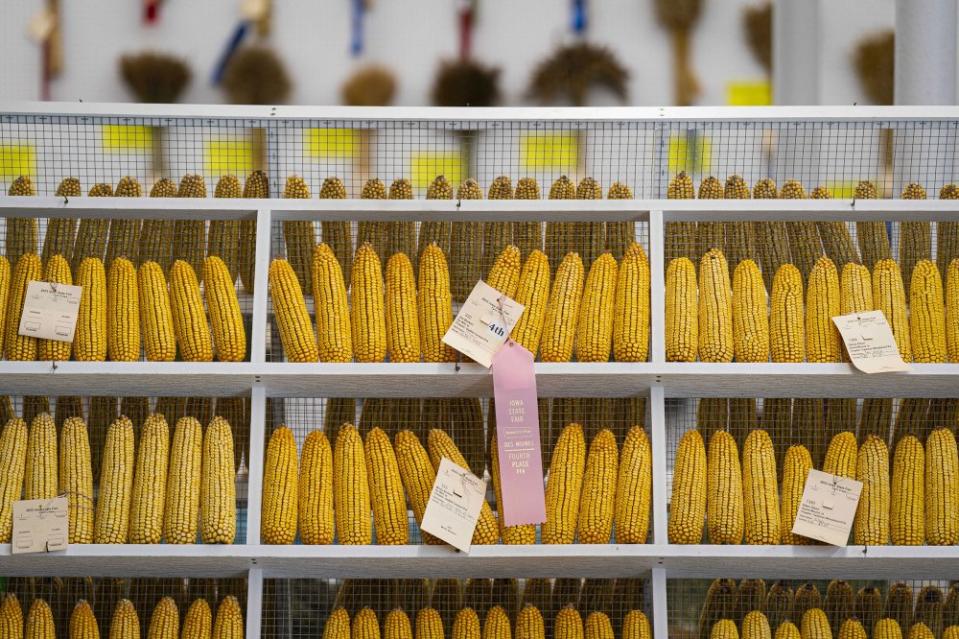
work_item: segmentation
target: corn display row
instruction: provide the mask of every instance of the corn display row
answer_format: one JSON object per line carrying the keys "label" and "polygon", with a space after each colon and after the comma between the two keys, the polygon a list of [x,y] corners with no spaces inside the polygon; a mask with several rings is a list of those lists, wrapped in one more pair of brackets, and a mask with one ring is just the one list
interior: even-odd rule
{"label": "corn display row", "polygon": [[[453,362],[458,355],[441,340],[454,320],[449,268],[443,251],[433,242],[420,255],[418,276],[407,254],[394,253],[386,263],[385,277],[372,244],[366,242],[357,250],[348,287],[333,248],[322,242],[312,249],[312,283],[316,325],[311,319],[294,264],[282,258],[274,259],[269,270],[269,284],[277,328],[286,358],[292,362]],[[484,278],[489,285],[526,307],[510,337],[546,362],[570,362],[574,355],[579,362],[647,361],[649,332],[649,262],[641,246],[632,242],[619,262],[609,252],[598,256],[586,274],[578,253],[567,253],[551,282],[547,255],[535,249],[521,262],[520,248],[509,244],[501,251]]]}
{"label": "corn display row", "polygon": [[80,417],[69,417],[59,429],[49,413],[40,413],[28,424],[17,416],[7,421],[0,436],[0,543],[9,543],[12,531],[12,503],[20,499],[51,499],[62,494],[69,499],[69,544],[115,544],[196,543],[198,538],[204,543],[233,543],[236,533],[236,476],[232,429],[223,417],[214,416],[205,430],[195,417],[182,417],[176,423],[172,435],[163,413],[149,414],[137,436],[132,421],[122,414],[106,429],[99,461],[99,480],[95,489],[90,437],[86,422]]}
{"label": "corn display row", "polygon": [[159,639],[240,639],[245,635],[245,624],[241,604],[237,597],[229,595],[222,598],[214,611],[205,597],[196,599],[182,613],[172,596],[155,597],[157,601],[150,610],[138,610],[137,603],[125,598],[118,598],[112,610],[106,610],[96,601],[80,598],[71,604],[64,630],[61,616],[66,616],[66,609],[56,615],[50,603],[42,598],[34,598],[25,612],[16,594],[8,592],[0,596],[0,630],[5,638],[54,639],[58,636],[74,639],[96,639],[101,636],[108,636],[112,639],[140,639],[144,636]]}
{"label": "corn display row", "polygon": [[686,258],[672,259],[666,270],[665,344],[667,361],[740,362],[838,362],[848,359],[832,317],[874,310],[882,311],[892,330],[902,358],[906,362],[939,363],[959,361],[959,258],[948,265],[944,287],[938,266],[929,259],[919,259],[913,266],[908,294],[898,261],[880,258],[871,271],[863,265],[849,262],[839,272],[830,257],[818,257],[810,270],[805,286],[800,270],[788,262],[777,269],[769,296],[756,263],[748,258],[740,262],[731,275],[723,252],[711,248],[700,261],[698,276],[694,264]]}
{"label": "corn display row", "polygon": [[746,579],[737,584],[733,579],[716,579],[708,587],[698,620],[698,637],[702,639],[775,637],[779,639],[831,639],[836,636],[845,639],[896,639],[907,637],[914,639],[952,639],[959,636],[959,588],[953,584],[945,595],[938,585],[926,585],[918,589],[907,583],[897,582],[890,584],[884,594],[872,581],[857,589],[849,581],[831,580],[822,594],[815,583],[807,582],[793,587],[787,582],[774,582],[768,589],[763,579]]}
{"label": "corn display row", "polygon": [[[363,437],[353,425],[346,423],[327,430],[314,430],[307,436],[299,454],[292,430],[284,426],[274,429],[266,448],[262,502],[261,539],[266,544],[292,544],[298,539],[305,544],[363,544],[400,545],[409,543],[410,513],[418,524],[423,516],[440,462],[444,457],[482,477],[484,462],[472,455],[476,445],[469,441],[470,461],[444,429],[432,428],[422,440],[414,431],[400,429],[392,438],[380,427],[372,427]],[[545,488],[547,517],[538,534],[534,525],[505,527],[488,503],[484,503],[473,538],[473,544],[530,544],[611,543],[645,543],[648,537],[651,483],[651,453],[648,439],[642,426],[631,427],[620,447],[612,430],[600,429],[588,443],[581,424],[567,424],[554,444]],[[500,488],[495,443],[490,446],[492,482],[496,493]],[[441,543],[427,533],[420,533],[425,543]]]}
{"label": "corn display row", "polygon": [[793,433],[793,439],[778,443],[787,447],[784,455],[777,459],[777,448],[766,429],[747,430],[743,442],[727,430],[714,430],[705,423],[683,435],[678,444],[674,465],[668,529],[671,544],[698,544],[703,538],[704,520],[709,544],[808,544],[817,542],[791,533],[809,470],[815,467],[829,474],[856,479],[864,484],[852,531],[852,543],[859,545],[956,545],[959,541],[959,455],[953,428],[933,426],[926,434],[904,423],[897,428],[892,449],[887,446],[885,433],[863,433],[860,445],[852,431],[841,431],[832,436],[823,458],[810,441],[816,433]]}

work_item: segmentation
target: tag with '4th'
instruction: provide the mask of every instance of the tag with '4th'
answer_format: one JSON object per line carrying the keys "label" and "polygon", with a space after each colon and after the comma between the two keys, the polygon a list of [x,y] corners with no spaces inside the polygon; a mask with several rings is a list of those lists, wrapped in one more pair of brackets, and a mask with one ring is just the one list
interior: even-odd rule
{"label": "tag with '4th'", "polygon": [[493,356],[503,345],[526,307],[480,280],[462,306],[442,341],[487,368],[491,367]]}

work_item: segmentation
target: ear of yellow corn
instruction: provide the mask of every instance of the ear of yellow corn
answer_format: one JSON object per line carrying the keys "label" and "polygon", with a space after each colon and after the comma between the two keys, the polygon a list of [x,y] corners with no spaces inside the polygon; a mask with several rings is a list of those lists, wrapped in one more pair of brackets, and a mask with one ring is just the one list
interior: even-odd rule
{"label": "ear of yellow corn", "polygon": [[[33,337],[19,335],[19,329],[28,283],[33,280],[41,280],[41,259],[34,253],[24,253],[15,263],[7,299],[4,350],[7,359],[15,361],[32,361],[36,359],[38,350],[38,340]],[[82,295],[80,314],[78,318],[77,331],[78,335],[83,325],[84,311],[83,300],[86,296]]]}
{"label": "ear of yellow corn", "polygon": [[147,418],[143,426],[138,448],[134,477],[130,522],[130,542],[137,544],[155,544],[161,542],[163,527],[163,517],[169,458],[169,427],[164,417],[160,414],[154,414]]}
{"label": "ear of yellow corn", "polygon": [[734,270],[732,287],[732,312],[734,355],[737,362],[766,362],[769,358],[769,321],[767,307],[767,296],[761,273],[756,263],[749,259],[743,259]]}
{"label": "ear of yellow corn", "polygon": [[710,437],[707,459],[707,523],[711,543],[741,543],[744,525],[743,491],[738,449],[734,440],[728,432],[718,431]]}
{"label": "ear of yellow corn", "polygon": [[[483,222],[465,221],[451,223],[450,251],[449,256],[452,295],[455,301],[464,302],[477,281],[482,277],[484,263],[483,252]],[[476,180],[470,177],[460,185],[457,191],[457,200],[478,200],[483,198],[483,192]],[[514,228],[522,225],[522,223],[514,223]],[[539,241],[540,247],[542,243],[541,236]],[[408,253],[415,257],[415,253]]]}
{"label": "ear of yellow corn", "polygon": [[829,258],[821,257],[815,263],[808,277],[806,312],[806,353],[809,363],[839,362],[841,354],[841,339],[832,318],[839,315],[841,307],[839,277],[835,266]]}
{"label": "ear of yellow corn", "polygon": [[322,639],[349,639],[350,635],[350,616],[348,611],[342,607],[338,607],[331,612],[326,621],[323,632]]}
{"label": "ear of yellow corn", "polygon": [[[800,504],[809,470],[813,468],[812,458],[807,448],[802,445],[794,445],[789,447],[786,453],[783,465],[780,535],[781,543],[792,545],[809,544],[809,539],[792,533],[793,528]],[[852,446],[855,447],[855,439]]]}
{"label": "ear of yellow corn", "polygon": [[[949,362],[959,362],[959,258],[949,264],[946,276],[945,299],[945,309],[944,316],[947,352]],[[0,288],[2,286],[3,266],[0,262]],[[0,296],[2,296],[2,288],[0,289]]]}
{"label": "ear of yellow corn", "polygon": [[739,639],[739,634],[735,623],[729,619],[719,619],[712,627],[710,631],[710,639]]}
{"label": "ear of yellow corn", "polygon": [[182,417],[175,425],[168,465],[167,486],[164,510],[164,537],[166,542],[172,544],[191,544],[196,542],[200,508],[203,435],[201,423],[193,417]]}
{"label": "ear of yellow corn", "polygon": [[[86,425],[80,417],[72,417],[65,420],[61,428],[59,452],[59,493],[68,495],[69,536],[68,540],[70,544],[83,544],[92,543],[94,531],[94,495],[90,445]],[[4,440],[0,437],[0,448]]]}
{"label": "ear of yellow corn", "polygon": [[770,317],[770,342],[773,362],[803,362],[805,358],[804,319],[802,277],[798,269],[790,264],[785,264],[779,270],[773,280]]}
{"label": "ear of yellow corn", "polygon": [[509,298],[515,298],[516,292],[520,277],[521,266],[519,248],[511,244],[503,248],[492,264],[485,278],[487,284]]}
{"label": "ear of yellow corn", "polygon": [[640,610],[629,610],[624,619],[622,626],[622,639],[651,639],[652,635],[649,622],[645,614]]}
{"label": "ear of yellow corn", "polygon": [[671,261],[667,267],[665,286],[665,348],[667,361],[693,362],[697,359],[699,336],[699,303],[696,270],[692,262],[686,258],[678,258]]}
{"label": "ear of yellow corn", "polygon": [[[34,218],[8,217],[5,244],[7,256],[12,263],[16,263],[23,254],[36,253],[38,236],[38,220]],[[18,197],[35,196],[36,192],[29,177],[25,176],[18,176],[11,184],[8,191],[8,195]]]}
{"label": "ear of yellow corn", "polygon": [[[239,222],[239,245],[237,259],[237,264],[241,281],[246,292],[252,294],[254,290],[254,272],[256,248],[256,219],[244,219]],[[263,170],[254,170],[247,178],[244,185],[242,198],[269,198],[269,179]]]}
{"label": "ear of yellow corn", "polygon": [[11,290],[11,273],[10,264],[6,257],[0,256],[0,354],[4,353],[7,335],[8,301]]}
{"label": "ear of yellow corn", "polygon": [[554,626],[554,637],[557,639],[584,639],[584,631],[582,618],[577,610],[574,606],[570,605],[560,610],[555,619]]}
{"label": "ear of yellow corn", "polygon": [[618,472],[618,452],[615,437],[610,430],[603,429],[591,441],[587,458],[581,494],[577,530],[580,543],[609,543],[613,526],[616,479]]}
{"label": "ear of yellow corn", "polygon": [[231,595],[223,598],[217,608],[216,614],[212,630],[212,639],[243,639],[245,632],[242,612],[239,603],[235,597]]}
{"label": "ear of yellow corn", "polygon": [[[428,454],[416,435],[412,431],[403,430],[396,434],[394,442],[396,455],[401,479],[417,524],[421,523],[432,489],[436,473]],[[421,531],[423,541],[428,544],[442,543],[430,534]]]}
{"label": "ear of yellow corn", "polygon": [[[543,225],[539,222],[512,222],[512,240],[520,248],[522,260],[526,260],[533,250],[543,251]],[[535,178],[526,177],[518,179],[514,194],[516,200],[539,200],[541,196],[539,186]]]}
{"label": "ear of yellow corn", "polygon": [[840,282],[840,314],[843,315],[872,310],[874,306],[873,303],[871,275],[869,271],[864,265],[849,263],[843,267]]}
{"label": "ear of yellow corn", "polygon": [[703,528],[707,507],[707,455],[702,436],[697,430],[689,430],[681,438],[678,445],[675,459],[668,527],[669,543],[680,544],[697,544],[701,541]]}
{"label": "ear of yellow corn", "polygon": [[550,290],[550,272],[548,258],[541,250],[533,249],[528,255],[522,269],[515,297],[516,301],[524,305],[525,309],[511,332],[511,338],[536,356],[543,333]]}
{"label": "ear of yellow corn", "polygon": [[[512,232],[513,228],[510,222],[488,222],[483,225],[483,263],[482,272],[488,273],[497,258],[506,247],[513,243]],[[511,181],[508,176],[502,175],[493,179],[488,189],[487,197],[491,200],[507,200],[513,198],[513,190]]]}
{"label": "ear of yellow corn", "polygon": [[[45,261],[43,281],[59,284],[73,285],[69,262],[60,254],[53,254]],[[38,345],[38,359],[42,361],[65,361],[70,359],[71,349],[71,342],[41,339]],[[9,273],[5,277],[0,273],[0,278],[9,281]]]}
{"label": "ear of yellow corn", "polygon": [[279,331],[284,353],[289,362],[317,362],[319,358],[316,338],[298,280],[289,262],[282,259],[273,259],[269,271],[269,285],[275,318]]}
{"label": "ear of yellow corn", "polygon": [[[885,222],[880,221],[856,222],[856,233],[859,247],[862,258],[863,265],[872,270],[878,261],[891,258],[891,250]],[[879,196],[876,188],[871,182],[863,181],[857,185],[855,192],[855,199],[875,199]]]}
{"label": "ear of yellow corn", "polygon": [[210,323],[218,361],[233,362],[243,361],[246,357],[246,334],[234,283],[235,279],[231,276],[226,263],[219,256],[209,256],[204,261],[204,293],[210,317]]}
{"label": "ear of yellow corn", "polygon": [[876,639],[902,639],[902,632],[900,626],[894,619],[888,618],[878,619],[875,625],[873,632],[873,637]]}
{"label": "ear of yellow corn", "polygon": [[408,518],[405,497],[397,459],[388,435],[381,428],[373,428],[367,435],[364,448],[377,542],[381,545],[405,545],[408,541]]}
{"label": "ear of yellow corn", "polygon": [[933,545],[954,545],[959,542],[959,471],[959,455],[955,438],[951,429],[940,427],[932,431],[926,439],[925,454],[925,523],[926,543]]}
{"label": "ear of yellow corn", "polygon": [[614,639],[614,634],[612,626],[608,616],[604,612],[594,611],[588,614],[585,625],[585,637],[588,639]]}
{"label": "ear of yellow corn", "polygon": [[148,361],[174,361],[176,354],[176,343],[172,310],[166,280],[160,265],[152,261],[145,261],[138,270],[138,293],[140,300],[140,320],[145,354]]}
{"label": "ear of yellow corn", "polygon": [[699,275],[700,291],[698,308],[699,332],[699,342],[698,349],[700,359],[705,362],[731,362],[734,354],[732,307],[732,293],[727,262],[720,250],[709,250],[701,259]]}
{"label": "ear of yellow corn", "polygon": [[137,361],[140,355],[140,317],[138,287],[136,270],[132,263],[124,257],[118,257],[111,262],[107,279],[106,301],[107,337],[107,350],[111,361]]}
{"label": "ear of yellow corn", "polygon": [[264,465],[264,476],[262,498],[261,541],[266,544],[292,544],[296,537],[297,525],[298,466],[296,444],[291,430],[284,425],[274,430],[267,446]]}
{"label": "ear of yellow corn", "polygon": [[[723,222],[699,222],[696,227],[697,235],[697,248],[696,259],[700,259],[710,251],[715,249],[723,253],[726,249],[725,228]],[[724,186],[715,176],[708,176],[699,184],[698,199],[724,199]]]}
{"label": "ear of yellow corn", "polygon": [[[44,599],[36,598],[30,606],[23,633],[23,639],[55,639],[56,635],[55,623],[51,609],[49,605]],[[124,637],[117,637],[117,639],[128,639]],[[112,632],[111,639],[113,639]]]}
{"label": "ear of yellow corn", "polygon": [[875,308],[883,312],[896,340],[902,359],[907,362],[912,361],[912,350],[906,304],[906,296],[898,264],[890,259],[884,259],[877,262],[873,271],[872,283]]}
{"label": "ear of yellow corn", "polygon": [[183,260],[176,260],[171,267],[170,276],[170,291],[171,307],[174,323],[174,328],[181,356],[186,361],[213,361],[213,349],[211,335],[196,273],[191,265]]}
{"label": "ear of yellow corn", "polygon": [[618,266],[611,254],[605,253],[595,259],[586,279],[576,332],[576,359],[581,362],[605,362],[609,360],[612,342],[614,303]]}
{"label": "ear of yellow corn", "polygon": [[742,623],[742,637],[745,639],[772,639],[771,631],[767,617],[761,610],[754,609],[745,614]]}
{"label": "ear of yellow corn", "polygon": [[944,363],[947,358],[945,331],[944,302],[942,284],[938,268],[932,260],[924,259],[915,263],[912,273],[912,284],[909,290],[910,303],[909,308],[910,342],[912,347],[914,360],[918,363]]}
{"label": "ear of yellow corn", "polygon": [[542,337],[540,343],[541,359],[546,362],[566,362],[571,360],[583,293],[584,270],[582,261],[576,253],[569,253],[562,260],[557,269],[547,304]]}
{"label": "ear of yellow corn", "polygon": [[68,632],[70,639],[99,639],[100,636],[98,624],[92,608],[88,602],[81,599],[76,604],[70,616],[68,628]]}
{"label": "ear of yellow corn", "polygon": [[858,452],[855,435],[851,432],[846,431],[837,434],[833,437],[828,446],[823,467],[823,472],[846,478],[854,479],[856,475],[856,470],[858,463]]}
{"label": "ear of yellow corn", "polygon": [[[725,250],[730,267],[734,269],[745,259],[749,259],[756,255],[754,224],[750,222],[725,222],[724,229],[726,246]],[[724,199],[750,199],[750,192],[748,186],[742,177],[738,175],[732,175],[727,178],[724,188]]]}
{"label": "ear of yellow corn", "polygon": [[476,612],[471,607],[466,607],[457,612],[452,628],[452,639],[481,639],[481,632],[479,618]]}
{"label": "ear of yellow corn", "polygon": [[385,297],[387,351],[391,362],[419,362],[421,349],[419,320],[417,310],[417,302],[416,283],[412,265],[408,257],[402,253],[396,253],[387,261]]}
{"label": "ear of yellow corn", "polygon": [[41,413],[31,421],[27,443],[27,455],[24,486],[24,499],[51,499],[57,496],[58,492],[57,449],[57,434],[55,422],[48,413]]}
{"label": "ear of yellow corn", "polygon": [[832,639],[832,635],[827,616],[821,608],[815,607],[805,611],[801,618],[801,627],[800,631],[802,639]]}
{"label": "ear of yellow corn", "polygon": [[[123,257],[135,264],[137,260],[137,252],[141,227],[141,219],[122,219],[116,218],[109,221],[109,239],[106,251],[105,264],[109,267],[116,258]],[[124,176],[119,180],[115,192],[115,197],[133,197],[138,198],[143,196],[141,185],[134,177]]]}
{"label": "ear of yellow corn", "polygon": [[614,303],[613,342],[614,360],[624,362],[645,362],[648,356],[650,315],[650,284],[649,263],[645,253],[639,244],[633,243],[626,249],[618,269]]}
{"label": "ear of yellow corn", "polygon": [[97,498],[94,537],[94,543],[127,543],[134,468],[134,435],[132,423],[126,417],[121,417],[112,423],[107,431]]}
{"label": "ear of yellow corn", "polygon": [[874,436],[868,436],[860,449],[857,460],[857,480],[863,482],[863,488],[854,522],[853,531],[854,542],[858,545],[884,545],[889,543],[889,518],[890,486],[888,450],[884,441]]}
{"label": "ear of yellow corn", "polygon": [[201,508],[201,538],[204,543],[233,543],[236,533],[236,500],[233,435],[230,424],[223,417],[215,416],[209,424],[203,438],[200,488]]}
{"label": "ear of yellow corn", "polygon": [[761,429],[755,429],[747,435],[743,449],[743,478],[742,487],[744,502],[745,543],[750,544],[780,544],[781,532],[779,493],[776,481],[776,460],[772,441],[767,432]]}
{"label": "ear of yellow corn", "polygon": [[358,432],[352,425],[344,424],[339,430],[334,448],[333,465],[334,510],[339,543],[349,545],[367,545],[372,543],[371,507],[368,474],[362,440]]}
{"label": "ear of yellow corn", "polygon": [[331,446],[325,433],[320,430],[312,430],[304,442],[301,456],[298,483],[298,513],[300,536],[303,544],[333,544],[335,530],[333,496],[333,459]]}
{"label": "ear of yellow corn", "polygon": [[203,598],[199,598],[194,600],[188,609],[183,622],[183,627],[181,633],[181,639],[206,639],[211,637],[212,631],[212,613],[208,602]]}
{"label": "ear of yellow corn", "polygon": [[452,300],[450,288],[449,272],[443,251],[436,245],[430,245],[422,251],[419,260],[417,295],[417,308],[419,316],[420,338],[424,362],[449,362],[455,360],[455,353],[449,346],[442,342],[442,338],[452,323]]}
{"label": "ear of yellow corn", "polygon": [[[555,272],[564,256],[570,251],[569,238],[572,231],[572,224],[567,222],[547,222],[545,226],[545,252],[550,260],[551,271]],[[550,187],[548,198],[552,200],[561,199],[576,199],[576,186],[567,176],[563,175],[552,183]]]}
{"label": "ear of yellow corn", "polygon": [[500,606],[496,605],[491,607],[487,613],[483,624],[482,633],[482,639],[511,639],[512,634],[510,620],[506,610]]}
{"label": "ear of yellow corn", "polygon": [[317,337],[320,361],[329,362],[350,362],[353,358],[353,350],[350,315],[345,284],[340,266],[331,248],[325,243],[320,243],[314,249],[312,266],[313,272],[312,278],[314,302],[316,311]]}
{"label": "ear of yellow corn", "polygon": [[621,452],[616,491],[615,514],[616,543],[645,543],[648,536],[652,485],[651,454],[650,442],[642,426],[633,426],[627,434]]}
{"label": "ear of yellow corn", "polygon": [[530,605],[525,605],[519,613],[516,620],[516,630],[514,634],[515,639],[545,639],[545,625],[543,617],[539,609]]}
{"label": "ear of yellow corn", "polygon": [[[351,629],[351,639],[380,639],[379,623],[377,617],[376,612],[370,608],[365,607],[357,613],[353,619]],[[431,639],[433,638],[425,636],[421,639]]]}
{"label": "ear of yellow corn", "polygon": [[[174,232],[175,222],[171,219],[150,219],[144,221],[141,230],[137,252],[138,266],[149,261],[157,262],[165,273],[170,267],[174,240]],[[167,178],[161,178],[152,187],[149,196],[153,198],[160,197],[177,197],[177,184]]]}
{"label": "ear of yellow corn", "polygon": [[925,464],[925,456],[922,444],[915,436],[908,435],[901,438],[896,445],[893,460],[890,503],[890,524],[891,542],[895,545],[922,545],[925,541],[924,519],[925,515],[925,482],[924,478]]}
{"label": "ear of yellow corn", "polygon": [[111,621],[109,635],[110,639],[136,639],[141,636],[139,618],[133,603],[127,599],[120,599],[117,603]]}
{"label": "ear of yellow corn", "polygon": [[386,615],[383,624],[383,639],[413,639],[412,627],[408,616],[402,608],[395,608]]}
{"label": "ear of yellow corn", "polygon": [[545,490],[545,498],[547,519],[542,526],[541,536],[543,544],[572,544],[575,536],[580,507],[580,496],[584,478],[586,455],[586,446],[582,427],[578,424],[572,423],[565,427],[559,437],[554,448]]}

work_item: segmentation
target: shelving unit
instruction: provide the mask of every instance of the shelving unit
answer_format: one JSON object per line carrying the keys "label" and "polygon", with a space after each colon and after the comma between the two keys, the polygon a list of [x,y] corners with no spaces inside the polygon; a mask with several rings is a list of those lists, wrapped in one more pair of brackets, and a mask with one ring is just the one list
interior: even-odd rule
{"label": "shelving unit", "polygon": [[[959,576],[959,547],[676,546],[666,543],[667,481],[666,399],[676,397],[959,397],[959,364],[913,365],[908,373],[866,376],[846,364],[714,364],[665,362],[663,345],[664,224],[677,221],[800,220],[886,221],[897,220],[959,221],[959,201],[882,200],[722,201],[652,199],[549,201],[194,199],[57,198],[47,195],[34,198],[0,197],[0,217],[145,218],[169,215],[182,219],[255,219],[257,224],[255,292],[249,300],[252,316],[250,361],[241,363],[170,363],[0,362],[0,394],[46,393],[52,395],[251,396],[247,543],[230,546],[74,546],[61,555],[11,556],[9,545],[0,546],[0,575],[56,575],[248,577],[247,628],[249,638],[259,637],[262,581],[269,578],[618,577],[649,578],[655,637],[667,637],[666,579],[765,576],[792,578],[946,579]],[[645,224],[651,268],[651,357],[649,363],[536,364],[538,390],[542,397],[648,397],[653,458],[653,542],[646,545],[499,546],[474,548],[468,556],[445,547],[261,546],[260,506],[267,398],[296,397],[487,397],[493,389],[489,372],[475,364],[296,364],[268,361],[269,309],[266,272],[274,242],[274,223],[291,220],[461,221],[465,218],[487,221],[636,221]],[[0,104],[0,144],[9,140],[24,117],[41,126],[46,119],[68,124],[97,118],[120,122],[176,124],[182,118],[241,127],[266,125],[273,134],[306,121],[373,129],[385,121],[393,134],[402,127],[492,131],[513,127],[535,130],[552,119],[565,130],[633,124],[645,134],[657,137],[650,156],[631,156],[631,162],[668,158],[667,139],[677,131],[704,128],[733,135],[736,131],[769,125],[780,131],[827,133],[832,126],[872,132],[885,127],[915,132],[926,122],[942,135],[951,162],[927,179],[936,184],[959,173],[959,161],[955,157],[959,109],[728,109],[492,110],[477,117],[474,111],[417,109],[371,110],[283,108],[20,105]],[[638,196],[664,196],[666,165],[630,165]],[[269,174],[274,181],[295,172],[272,148]],[[746,151],[741,169],[727,158],[729,172],[766,170]],[[897,183],[931,164],[912,155]],[[796,165],[801,177],[815,168],[805,154]],[[614,155],[607,155],[596,172],[609,178]],[[776,165],[775,171],[787,176],[792,168]],[[922,152],[902,148],[896,157]],[[843,166],[830,155],[829,166]]]}

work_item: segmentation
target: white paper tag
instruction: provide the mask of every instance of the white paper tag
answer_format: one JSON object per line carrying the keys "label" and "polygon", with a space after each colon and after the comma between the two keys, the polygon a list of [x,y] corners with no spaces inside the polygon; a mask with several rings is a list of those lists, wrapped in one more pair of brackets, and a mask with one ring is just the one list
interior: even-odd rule
{"label": "white paper tag", "polygon": [[54,284],[35,280],[28,283],[23,310],[18,331],[20,335],[44,339],[69,342],[73,341],[82,291],[82,287],[63,284]]}
{"label": "white paper tag", "polygon": [[44,43],[50,37],[56,26],[56,13],[49,8],[43,8],[30,18],[27,29],[29,37],[38,43]]}
{"label": "white paper tag", "polygon": [[420,525],[422,530],[429,533],[464,552],[469,552],[473,535],[485,497],[487,483],[444,457],[440,464],[430,497]]}
{"label": "white paper tag", "polygon": [[865,373],[895,372],[908,370],[908,366],[902,359],[892,331],[882,311],[877,310],[834,317],[832,318],[844,342],[852,364],[859,370]]}
{"label": "white paper tag", "polygon": [[493,356],[503,345],[526,307],[504,295],[481,280],[476,285],[462,306],[442,341],[488,369],[491,365]]}
{"label": "white paper tag", "polygon": [[13,521],[12,554],[47,552],[66,550],[68,546],[68,500],[66,496],[52,499],[22,500],[13,502]]}
{"label": "white paper tag", "polygon": [[240,13],[243,18],[250,21],[259,21],[265,16],[268,10],[268,0],[244,0],[241,2]]}
{"label": "white paper tag", "polygon": [[846,546],[857,509],[863,486],[862,482],[825,473],[811,468],[807,476],[801,503],[791,532],[837,546]]}

